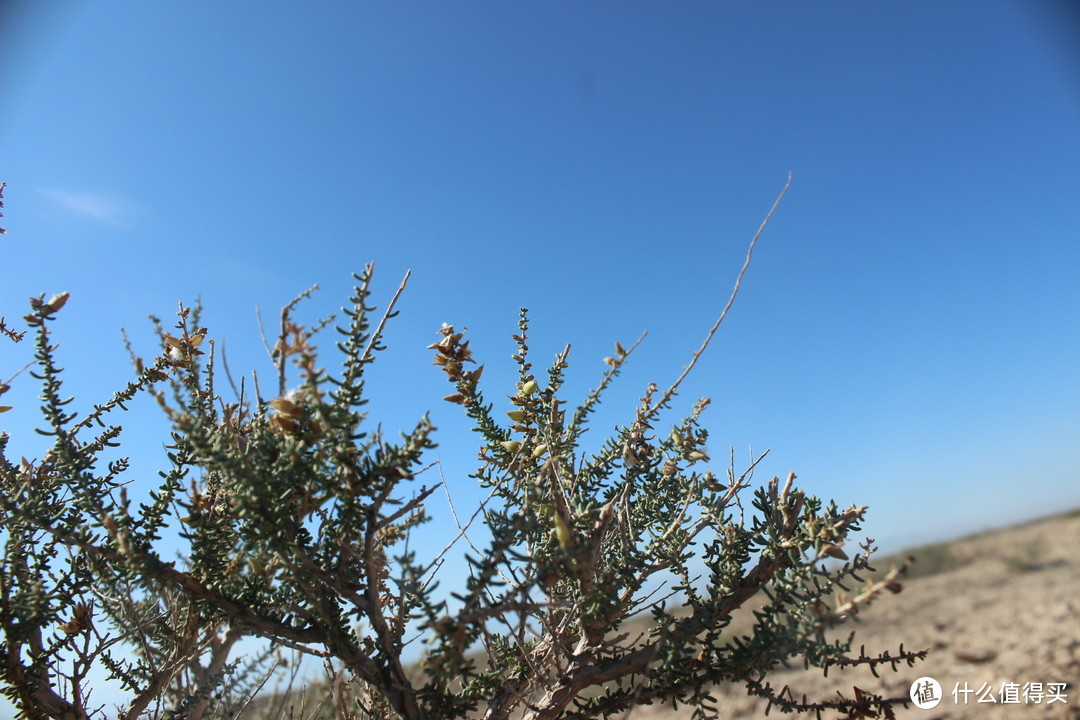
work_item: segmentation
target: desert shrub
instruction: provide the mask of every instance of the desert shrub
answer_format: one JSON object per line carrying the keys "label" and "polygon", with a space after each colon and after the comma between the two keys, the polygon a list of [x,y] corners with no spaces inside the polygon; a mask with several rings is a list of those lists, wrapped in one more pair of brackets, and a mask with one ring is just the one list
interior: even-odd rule
{"label": "desert shrub", "polygon": [[[747,470],[714,475],[706,449],[702,399],[681,420],[661,425],[681,385],[725,316],[740,286],[681,376],[665,390],[648,385],[632,418],[600,443],[584,445],[591,415],[636,348],[618,344],[596,389],[575,407],[560,400],[569,347],[541,373],[533,372],[525,309],[515,336],[517,376],[507,413],[487,401],[467,338],[453,326],[442,326],[430,348],[453,388],[444,400],[459,405],[480,435],[479,466],[471,476],[488,493],[472,521],[455,539],[468,544],[468,577],[446,593],[437,586],[445,550],[423,554],[409,542],[413,529],[429,520],[427,503],[438,484],[421,483],[426,451],[433,447],[433,428],[426,417],[393,442],[364,416],[365,382],[405,282],[375,323],[370,264],[361,274],[337,329],[338,371],[323,369],[313,339],[334,321],[305,326],[293,319],[297,301],[284,308],[273,354],[276,376],[266,389],[241,383],[228,401],[222,392],[221,359],[197,309],[180,308],[174,328],[157,327],[163,349],[152,361],[134,357],[136,379],[82,417],[69,409],[52,329],[68,295],[34,298],[25,321],[35,340],[35,376],[42,383],[41,431],[52,437],[52,448],[37,461],[7,457],[8,433],[0,435],[0,540],[0,676],[4,693],[26,719],[105,717],[90,699],[87,675],[99,665],[129,694],[119,717],[236,718],[290,650],[322,660],[329,674],[323,716],[433,718],[615,718],[635,705],[657,702],[687,703],[696,717],[717,717],[711,686],[736,681],[781,709],[889,717],[894,699],[857,690],[822,699],[796,699],[767,683],[770,670],[795,661],[821,668],[912,664],[921,652],[851,656],[851,640],[829,640],[825,634],[885,590],[898,590],[895,571],[856,590],[873,552],[868,543],[849,558],[844,548],[867,508],[826,503],[796,487],[793,475],[753,487],[754,458]],[[115,418],[140,394],[153,395],[171,423],[168,464],[155,488],[137,499],[128,494],[127,459],[106,459],[123,437]],[[265,654],[236,658],[237,643],[246,636],[268,640]],[[729,629],[733,616],[753,598],[759,601],[750,625]],[[182,560],[166,559],[162,539],[177,536],[184,544]],[[423,639],[419,661],[406,662],[406,645]],[[646,632],[627,632],[642,614],[649,618]],[[266,715],[288,717],[287,703]]]}

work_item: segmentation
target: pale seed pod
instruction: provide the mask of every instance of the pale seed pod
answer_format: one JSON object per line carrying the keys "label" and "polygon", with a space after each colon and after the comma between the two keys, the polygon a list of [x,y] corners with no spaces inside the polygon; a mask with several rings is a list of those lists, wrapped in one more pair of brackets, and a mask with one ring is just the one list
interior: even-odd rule
{"label": "pale seed pod", "polygon": [[573,544],[573,534],[571,529],[565,518],[556,510],[554,514],[554,523],[557,537],[560,547],[564,550],[569,550]]}
{"label": "pale seed pod", "polygon": [[279,397],[270,401],[270,405],[276,410],[281,413],[295,419],[304,419],[307,415],[300,407],[290,400],[283,397]]}
{"label": "pale seed pod", "polygon": [[70,293],[66,292],[62,292],[53,296],[48,302],[45,307],[48,313],[53,313],[58,311],[64,306],[70,297]]}
{"label": "pale seed pod", "polygon": [[69,635],[75,635],[82,631],[82,627],[75,618],[59,626],[60,630]]}
{"label": "pale seed pod", "polygon": [[90,625],[89,606],[84,603],[78,603],[75,608],[74,616],[71,620],[60,625],[59,629],[68,635],[75,635],[87,629]]}
{"label": "pale seed pod", "polygon": [[535,393],[538,389],[538,385],[535,380],[531,380],[523,384],[519,392],[519,396],[529,396]]}
{"label": "pale seed pod", "polygon": [[520,442],[512,440],[504,441],[499,443],[508,453],[513,454],[517,453],[521,446]]}
{"label": "pale seed pod", "polygon": [[516,422],[522,421],[525,417],[526,413],[522,410],[513,410],[506,413],[508,417],[512,420]]}
{"label": "pale seed pod", "polygon": [[532,458],[538,458],[545,454],[548,449],[546,444],[541,444],[536,446],[532,452]]}
{"label": "pale seed pod", "polygon": [[299,434],[301,430],[300,425],[286,415],[278,415],[272,417],[270,421],[273,428],[277,429],[286,433],[293,435]]}
{"label": "pale seed pod", "polygon": [[843,560],[847,560],[849,558],[844,551],[836,544],[829,544],[822,548],[821,554],[824,556]]}

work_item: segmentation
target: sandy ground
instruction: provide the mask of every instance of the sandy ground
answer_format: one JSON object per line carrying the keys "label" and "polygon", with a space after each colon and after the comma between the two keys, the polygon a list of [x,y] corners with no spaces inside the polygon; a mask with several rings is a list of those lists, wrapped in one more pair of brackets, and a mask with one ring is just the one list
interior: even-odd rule
{"label": "sandy ground", "polygon": [[[845,631],[856,630],[855,648],[864,643],[868,656],[884,649],[895,653],[902,641],[906,649],[931,649],[928,659],[909,668],[904,664],[895,674],[883,669],[880,681],[864,669],[830,672],[827,679],[818,671],[781,671],[769,677],[774,688],[791,685],[796,697],[827,698],[839,690],[851,698],[853,686],[893,696],[907,695],[912,682],[926,675],[940,682],[942,700],[934,709],[896,706],[900,720],[987,719],[1080,720],[1080,511],[1072,514],[960,540],[924,551],[922,562],[948,568],[938,573],[905,581],[902,594],[886,596],[859,614],[860,622],[847,625]],[[741,685],[716,688],[723,718],[759,718],[765,716],[765,703],[748,697]],[[682,708],[643,707],[631,713],[634,720],[667,720],[691,715]],[[1064,683],[1065,702],[1050,702],[1051,683]],[[1037,704],[1031,694],[1025,704],[1023,690],[1036,691],[1035,683],[1043,683],[1043,699]],[[1020,704],[1002,703],[1003,692],[1008,692],[1015,683]],[[964,698],[965,683],[972,692]],[[774,707],[769,717],[781,715]]]}

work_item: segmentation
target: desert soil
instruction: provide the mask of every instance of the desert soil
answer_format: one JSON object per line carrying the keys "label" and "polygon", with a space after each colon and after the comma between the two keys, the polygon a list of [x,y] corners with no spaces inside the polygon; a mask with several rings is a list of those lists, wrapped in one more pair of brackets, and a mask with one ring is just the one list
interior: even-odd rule
{"label": "desert soil", "polygon": [[[868,656],[885,649],[894,655],[902,642],[905,649],[930,649],[929,658],[911,668],[901,665],[896,673],[882,668],[880,680],[864,669],[832,670],[827,678],[818,670],[779,671],[769,678],[774,688],[790,685],[796,697],[827,698],[839,691],[851,698],[853,686],[890,696],[907,696],[912,682],[926,675],[940,682],[942,700],[934,709],[896,706],[899,720],[996,719],[1080,720],[1080,512],[1073,513],[927,548],[914,554],[920,559],[899,595],[887,595],[859,613],[859,622],[841,626],[844,633],[856,630],[855,651],[864,643]],[[766,703],[748,697],[741,686],[723,686],[714,690],[724,718],[748,719],[765,717]],[[685,708],[643,707],[631,713],[632,720],[668,720],[691,715]],[[1024,684],[1043,683],[1043,702],[1023,701]],[[1065,702],[1049,702],[1050,683],[1064,683]],[[1019,705],[1000,701],[1012,682],[1021,694]],[[978,702],[981,689],[983,700],[996,699],[998,703]],[[775,706],[769,714],[773,718],[781,714]],[[974,692],[964,699],[964,685]]]}

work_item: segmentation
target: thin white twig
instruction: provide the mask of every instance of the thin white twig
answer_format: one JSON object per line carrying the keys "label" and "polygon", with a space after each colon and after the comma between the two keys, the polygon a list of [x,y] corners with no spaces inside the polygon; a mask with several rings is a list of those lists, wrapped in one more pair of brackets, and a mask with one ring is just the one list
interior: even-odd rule
{"label": "thin white twig", "polygon": [[361,359],[361,366],[369,360],[382,333],[388,319],[392,316],[394,307],[404,290],[411,275],[411,268],[406,272],[398,288],[387,307],[375,331],[370,337]]}
{"label": "thin white twig", "polygon": [[485,509],[487,504],[495,495],[501,486],[501,482],[496,484],[488,495],[479,505],[466,524],[462,525],[458,517],[443,473],[440,458],[439,467],[441,484],[447,497],[448,504],[456,524],[460,532],[453,538],[435,558],[429,567],[434,567],[449,551],[455,545],[459,539],[464,538],[476,554],[482,554],[481,550],[475,546],[467,535],[467,531],[476,519]]}
{"label": "thin white twig", "polygon": [[691,362],[685,367],[682,373],[656,403],[648,408],[647,417],[653,415],[673,397],[677,389],[693,368],[707,347],[732,306],[739,291],[743,277],[749,266],[754,248],[756,244],[790,186],[792,177],[790,172],[787,181],[749,245],[744,263],[738,275],[732,292],[720,315],[713,325],[699,349],[693,353]]}

